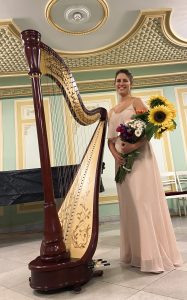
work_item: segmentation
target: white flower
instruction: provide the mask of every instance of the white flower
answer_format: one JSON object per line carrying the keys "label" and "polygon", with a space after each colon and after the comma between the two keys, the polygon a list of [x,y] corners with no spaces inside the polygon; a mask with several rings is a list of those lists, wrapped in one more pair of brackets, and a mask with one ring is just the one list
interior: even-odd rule
{"label": "white flower", "polygon": [[[128,126],[136,130],[138,129],[139,130],[140,128],[141,132],[146,128],[146,125],[144,121],[135,119],[133,120],[132,120],[128,122],[127,121]],[[139,136],[138,134],[137,136]]]}
{"label": "white flower", "polygon": [[135,131],[135,135],[138,137],[140,137],[142,133],[142,130],[140,129],[136,129]]}

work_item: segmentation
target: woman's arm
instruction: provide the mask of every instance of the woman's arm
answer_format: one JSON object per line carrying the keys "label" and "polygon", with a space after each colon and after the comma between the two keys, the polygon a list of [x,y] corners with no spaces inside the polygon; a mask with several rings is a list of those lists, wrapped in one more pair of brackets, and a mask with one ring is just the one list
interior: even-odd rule
{"label": "woman's arm", "polygon": [[116,150],[115,146],[116,138],[117,140],[116,132],[113,125],[111,118],[111,117],[113,110],[114,109],[111,109],[108,114],[108,132],[108,146],[111,153],[116,161],[119,165],[123,165],[124,164],[124,160],[119,152]]}
{"label": "woman's arm", "polygon": [[124,164],[124,160],[121,155],[116,149],[115,146],[114,139],[110,139],[109,137],[108,142],[108,146],[110,150],[110,151],[112,154],[114,158],[117,162],[119,165],[123,165]]}
{"label": "woman's arm", "polygon": [[148,110],[148,108],[145,104],[141,99],[142,98],[134,98],[133,102],[133,106],[136,113],[137,114],[145,112],[149,111]]}
{"label": "woman's arm", "polygon": [[145,138],[143,138],[143,139],[139,141],[134,144],[131,144],[126,142],[122,143],[121,148],[122,152],[126,154],[127,154],[138,149],[144,145],[146,143],[147,139]]}

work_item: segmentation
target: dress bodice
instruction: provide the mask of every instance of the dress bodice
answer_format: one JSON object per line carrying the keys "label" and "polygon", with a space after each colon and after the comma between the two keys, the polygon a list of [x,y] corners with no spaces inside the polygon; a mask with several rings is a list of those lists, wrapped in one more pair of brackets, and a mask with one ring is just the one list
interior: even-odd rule
{"label": "dress bodice", "polygon": [[134,108],[132,104],[130,104],[127,108],[122,111],[118,113],[117,114],[114,110],[112,113],[109,122],[108,134],[108,138],[110,138],[117,137],[118,133],[116,132],[116,128],[122,123],[124,123],[130,120],[132,115],[136,113],[135,112]]}

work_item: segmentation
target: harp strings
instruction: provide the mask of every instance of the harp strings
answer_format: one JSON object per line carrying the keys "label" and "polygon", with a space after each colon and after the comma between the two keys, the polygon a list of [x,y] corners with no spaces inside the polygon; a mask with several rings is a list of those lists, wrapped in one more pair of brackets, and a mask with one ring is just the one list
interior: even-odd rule
{"label": "harp strings", "polygon": [[[89,144],[89,142],[98,123],[96,122],[89,126],[83,126],[78,123],[72,115],[62,93],[57,92],[57,88],[56,84],[49,76],[45,76],[48,85],[50,85],[50,90],[52,90],[52,94],[49,98],[51,118],[52,141],[53,153],[53,161],[51,161],[51,166],[55,166],[57,170],[57,180],[59,195],[60,200],[57,201],[59,206],[63,201],[63,199],[66,195],[68,190],[67,187],[72,183],[74,175],[76,174],[77,166],[79,166]],[[50,77],[52,77],[52,73],[51,71]]]}

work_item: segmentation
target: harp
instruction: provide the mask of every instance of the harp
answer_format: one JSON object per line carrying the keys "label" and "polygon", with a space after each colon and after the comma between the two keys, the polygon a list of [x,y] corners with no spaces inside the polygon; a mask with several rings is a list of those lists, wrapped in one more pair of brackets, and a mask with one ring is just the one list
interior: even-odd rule
{"label": "harp", "polygon": [[[66,287],[72,287],[75,289],[90,280],[95,272],[93,265],[93,256],[96,250],[98,235],[98,205],[100,178],[105,136],[107,114],[104,108],[99,108],[88,110],[83,103],[75,81],[70,71],[62,58],[48,46],[41,42],[41,36],[39,32],[32,30],[26,30],[21,33],[24,46],[25,55],[29,68],[29,74],[31,78],[37,132],[44,194],[44,235],[40,249],[40,255],[29,263],[29,269],[31,270],[30,285],[33,289],[44,291],[53,290]],[[97,124],[86,148],[69,189],[58,212],[55,202],[51,172],[50,158],[46,126],[41,83],[41,77],[46,76],[52,79],[59,87],[64,97],[72,117],[79,126],[91,126],[91,124]],[[62,186],[66,175],[63,173]]]}

